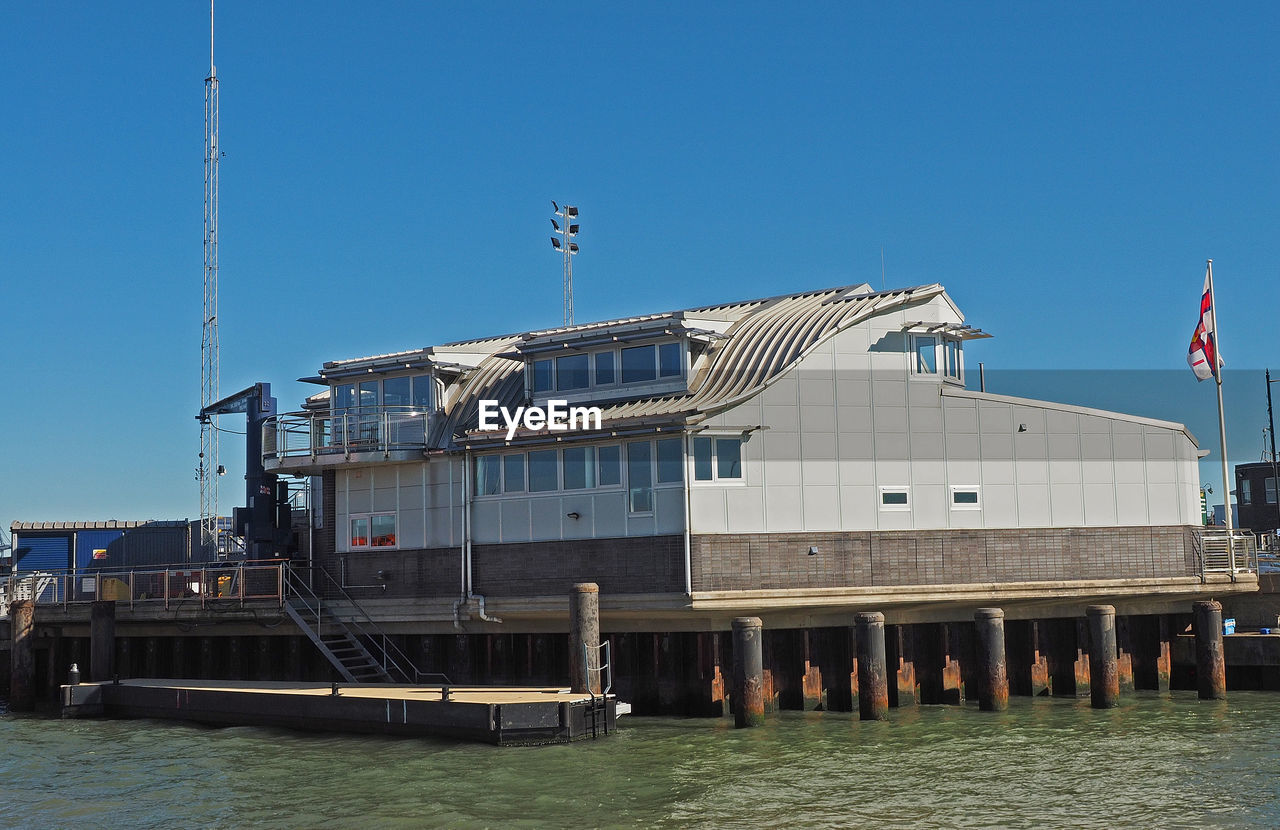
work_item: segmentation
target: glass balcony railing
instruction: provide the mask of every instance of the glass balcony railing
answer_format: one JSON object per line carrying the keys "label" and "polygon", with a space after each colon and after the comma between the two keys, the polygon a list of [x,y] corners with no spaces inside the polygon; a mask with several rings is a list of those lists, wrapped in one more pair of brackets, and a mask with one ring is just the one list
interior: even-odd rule
{"label": "glass balcony railing", "polygon": [[426,447],[430,414],[422,409],[405,406],[368,407],[330,414],[295,413],[283,414],[270,419],[263,425],[262,448],[264,463],[276,467],[288,459],[312,458],[317,460],[320,456],[382,453],[388,457],[394,452],[422,450]]}

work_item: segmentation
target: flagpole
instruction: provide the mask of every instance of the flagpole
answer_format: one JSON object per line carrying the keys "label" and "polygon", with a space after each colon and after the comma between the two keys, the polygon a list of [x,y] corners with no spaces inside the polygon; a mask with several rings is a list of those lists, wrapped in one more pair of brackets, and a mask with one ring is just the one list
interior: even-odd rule
{"label": "flagpole", "polygon": [[1211,367],[1216,383],[1219,423],[1225,521],[1228,532],[1228,549],[1231,568],[1234,573],[1235,567],[1233,540],[1233,513],[1231,503],[1231,492],[1227,454],[1227,442],[1225,432],[1225,421],[1222,390],[1222,373],[1218,356],[1220,352],[1220,332],[1216,318],[1216,298],[1214,292],[1212,265],[1212,258],[1207,263],[1207,277],[1209,285],[1211,326],[1213,330],[1213,351]]}

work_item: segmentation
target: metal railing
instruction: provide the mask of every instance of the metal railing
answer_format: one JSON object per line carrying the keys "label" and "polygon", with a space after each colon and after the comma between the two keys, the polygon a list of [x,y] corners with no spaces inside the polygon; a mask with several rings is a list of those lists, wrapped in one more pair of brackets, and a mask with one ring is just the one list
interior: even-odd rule
{"label": "metal railing", "polygon": [[1204,528],[1202,538],[1202,544],[1200,552],[1201,576],[1212,573],[1225,573],[1233,576],[1240,573],[1256,573],[1258,569],[1258,553],[1257,538],[1250,531],[1236,530],[1230,533],[1225,529]]}
{"label": "metal railing", "polygon": [[404,406],[368,407],[326,414],[298,413],[282,414],[267,420],[262,426],[262,449],[264,459],[279,459],[309,456],[313,459],[321,455],[381,452],[388,456],[391,451],[421,449],[426,446],[430,414],[420,408]]}
{"label": "metal railing", "polygon": [[183,606],[205,608],[243,607],[246,602],[270,601],[282,606],[284,599],[284,562],[270,561],[210,565],[202,567],[186,565],[161,568],[93,571],[53,571],[22,573],[0,578],[0,616],[7,614],[9,606],[14,599],[32,598],[37,605],[66,607],[101,600],[112,600],[129,607],[157,607],[166,610]]}
{"label": "metal railing", "polygon": [[[452,683],[444,673],[422,672],[410,659],[378,626],[373,619],[326,570],[320,567],[288,566],[286,570],[286,587],[290,601],[315,619],[315,634],[322,640],[329,634],[345,634],[357,637],[371,656],[388,675],[412,683],[420,683],[425,679],[434,679],[444,684]],[[340,603],[324,598],[324,594],[336,594],[340,599]],[[326,633],[326,623],[331,629]]]}
{"label": "metal railing", "polygon": [[[583,664],[585,687],[590,697],[589,708],[587,712],[593,737],[597,737],[601,730],[607,735],[609,731],[608,706],[608,698],[612,688],[612,672],[611,641],[605,640],[594,648],[583,642]],[[599,683],[601,691],[597,694],[594,690],[593,674]],[[592,659],[594,651],[594,663]]]}

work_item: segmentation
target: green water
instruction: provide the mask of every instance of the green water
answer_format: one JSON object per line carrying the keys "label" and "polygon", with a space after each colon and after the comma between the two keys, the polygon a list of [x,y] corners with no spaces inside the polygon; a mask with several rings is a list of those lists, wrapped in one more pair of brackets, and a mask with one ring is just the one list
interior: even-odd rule
{"label": "green water", "polygon": [[864,723],[845,713],[783,713],[761,729],[736,731],[725,721],[625,717],[619,733],[607,739],[566,746],[506,748],[423,740],[311,735],[251,728],[210,729],[151,721],[65,721],[7,715],[0,718],[0,827],[447,827],[452,828],[577,827],[1280,827],[1280,695],[1239,692],[1226,703],[1203,703],[1186,693],[1129,697],[1118,711],[1092,711],[1086,701],[1015,699],[1008,714],[980,713],[974,705],[893,710],[887,723]]}

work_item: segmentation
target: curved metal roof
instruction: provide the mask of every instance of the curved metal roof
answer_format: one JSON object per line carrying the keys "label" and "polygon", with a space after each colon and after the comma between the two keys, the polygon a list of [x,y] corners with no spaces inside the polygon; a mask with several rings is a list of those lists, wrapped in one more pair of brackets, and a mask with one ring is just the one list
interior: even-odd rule
{"label": "curved metal roof", "polygon": [[[623,426],[628,422],[696,422],[739,403],[763,390],[811,350],[840,331],[886,310],[918,304],[945,293],[942,285],[936,284],[875,293],[862,284],[708,308],[733,309],[738,316],[721,339],[715,340],[697,360],[686,393],[645,397],[600,404],[605,428]],[[471,433],[477,422],[479,401],[492,400],[512,409],[524,402],[523,363],[497,355],[501,347],[466,376],[433,443],[446,446],[452,436],[467,434],[469,438],[497,437],[490,433]],[[587,324],[594,329],[602,324]]]}

